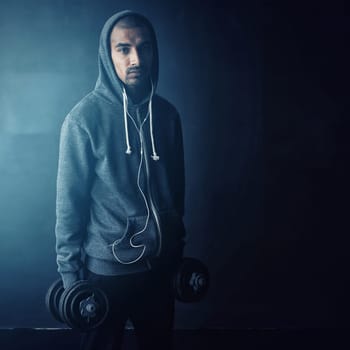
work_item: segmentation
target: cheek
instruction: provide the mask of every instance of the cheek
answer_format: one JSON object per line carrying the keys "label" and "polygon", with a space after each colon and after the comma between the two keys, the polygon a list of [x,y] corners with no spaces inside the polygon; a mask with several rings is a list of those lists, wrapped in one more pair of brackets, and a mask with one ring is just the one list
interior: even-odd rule
{"label": "cheek", "polygon": [[119,78],[123,81],[124,81],[125,77],[125,70],[123,62],[120,62],[122,61],[116,59],[115,55],[112,54],[112,61],[116,72]]}
{"label": "cheek", "polygon": [[114,65],[116,71],[119,76],[123,75],[123,69],[119,62],[117,63],[116,61]]}

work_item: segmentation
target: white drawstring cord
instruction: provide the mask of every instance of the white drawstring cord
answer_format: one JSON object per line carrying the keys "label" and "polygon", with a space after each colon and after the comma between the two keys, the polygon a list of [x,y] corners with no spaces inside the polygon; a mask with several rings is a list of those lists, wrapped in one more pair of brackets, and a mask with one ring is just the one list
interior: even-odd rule
{"label": "white drawstring cord", "polygon": [[127,99],[127,95],[124,86],[123,88],[123,101],[124,117],[124,121],[125,133],[127,149],[126,150],[126,154],[130,154],[132,153],[129,141],[128,126],[127,116],[127,112],[128,106],[127,108],[128,103]]}
{"label": "white drawstring cord", "polygon": [[139,256],[135,259],[127,262],[120,259],[116,253],[115,248],[124,238],[127,232],[126,231],[122,238],[118,239],[108,246],[112,246],[112,253],[115,259],[120,263],[126,265],[134,263],[138,261],[142,258],[144,254],[146,249],[146,245],[142,244],[138,245],[133,244],[132,241],[134,237],[144,232],[147,228],[150,216],[150,211],[148,203],[145,195],[141,187],[140,182],[140,177],[143,159],[143,145],[141,135],[141,130],[144,124],[148,117],[148,113],[146,116],[142,123],[141,122],[140,128],[138,128],[135,121],[129,113],[128,114],[132,121],[139,134],[140,139],[141,143],[140,156],[140,161],[138,169],[137,184],[139,190],[144,200],[147,212],[146,222],[143,228],[139,231],[133,234],[132,235],[129,240],[130,246],[134,248],[138,248],[143,247],[142,251]]}
{"label": "white drawstring cord", "polygon": [[[156,151],[153,132],[153,115],[152,100],[154,92],[154,88],[152,80],[151,82],[151,93],[148,105],[148,113],[150,117],[150,133],[152,149],[152,154],[151,156],[154,161],[158,161],[160,158],[157,153]],[[128,126],[128,124],[127,115],[131,116],[128,112],[128,101],[126,92],[124,86],[123,89],[123,97],[124,119],[124,123],[126,138],[127,149],[126,150],[126,154],[130,154],[132,153],[129,141]]]}
{"label": "white drawstring cord", "polygon": [[160,159],[156,152],[154,140],[153,131],[153,119],[152,106],[153,88],[153,83],[152,85],[152,91],[151,96],[149,101],[149,105],[150,123],[150,130],[152,149],[152,156],[151,156],[154,161],[158,161]]}
{"label": "white drawstring cord", "polygon": [[140,185],[140,174],[142,166],[143,154],[143,145],[142,138],[141,134],[143,125],[150,115],[150,132],[152,148],[152,153],[151,158],[155,161],[159,160],[159,157],[156,152],[154,140],[153,129],[153,124],[152,101],[154,90],[153,84],[151,80],[152,89],[148,105],[148,112],[142,123],[140,124],[140,128],[138,128],[135,121],[128,111],[128,101],[126,92],[123,86],[123,98],[124,120],[125,133],[127,149],[126,150],[126,154],[130,154],[132,153],[129,141],[128,126],[128,116],[130,117],[133,123],[139,134],[140,141],[141,145],[140,154],[140,161],[138,169],[137,184],[139,190],[144,200],[146,206],[147,214],[146,221],[144,227],[140,230],[132,235],[129,240],[130,246],[134,248],[143,247],[141,254],[135,259],[131,261],[126,262],[121,260],[118,256],[115,250],[116,246],[123,240],[127,232],[126,231],[122,238],[116,240],[110,245],[112,249],[112,253],[114,257],[119,263],[126,264],[131,264],[136,262],[140,260],[143,256],[146,250],[146,246],[142,244],[138,245],[134,245],[132,241],[134,237],[144,232],[147,228],[150,216],[150,210],[147,201],[146,197]]}
{"label": "white drawstring cord", "polygon": [[156,151],[156,148],[154,144],[153,127],[153,121],[152,104],[152,98],[151,100],[150,98],[148,107],[149,113],[149,129],[151,136],[152,150],[152,154],[151,156],[154,161],[160,160],[159,159],[159,157]]}

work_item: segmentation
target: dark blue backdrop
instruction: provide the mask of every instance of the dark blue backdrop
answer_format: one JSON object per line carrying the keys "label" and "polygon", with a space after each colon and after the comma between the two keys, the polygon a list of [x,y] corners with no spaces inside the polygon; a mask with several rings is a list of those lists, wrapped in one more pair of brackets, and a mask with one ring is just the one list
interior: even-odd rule
{"label": "dark blue backdrop", "polygon": [[[44,308],[44,296],[48,285],[57,278],[54,247],[55,197],[59,129],[64,117],[78,100],[93,88],[97,73],[97,53],[99,33],[105,20],[116,11],[127,8],[142,12],[153,22],[158,35],[160,51],[160,78],[158,92],[177,106],[183,122],[187,187],[185,223],[189,234],[185,254],[201,258],[208,266],[212,276],[212,286],[206,299],[195,305],[177,304],[177,328],[205,327],[214,328],[335,325],[339,317],[339,309],[344,310],[348,279],[344,278],[346,255],[342,209],[336,209],[347,169],[337,164],[348,152],[342,116],[342,86],[331,73],[318,80],[319,72],[330,72],[328,62],[337,63],[338,46],[331,38],[335,36],[342,42],[342,26],[333,24],[323,31],[323,23],[330,23],[327,9],[316,13],[282,6],[262,8],[254,1],[233,1],[230,6],[211,1],[126,1],[60,0],[49,2],[44,0],[18,1],[3,0],[0,5],[0,268],[0,327],[58,327]],[[338,94],[326,87],[330,85],[338,87]]]}
{"label": "dark blue backdrop", "polygon": [[221,24],[222,11],[218,9],[211,13],[212,6],[194,2],[128,1],[34,1],[2,1],[0,7],[0,40],[1,44],[0,69],[1,80],[0,93],[0,180],[0,223],[1,308],[0,327],[41,327],[56,326],[44,308],[44,297],[47,286],[57,277],[54,246],[55,202],[55,182],[57,166],[59,128],[65,116],[76,102],[93,88],[97,73],[97,53],[99,33],[105,20],[116,11],[127,8],[142,12],[154,23],[158,36],[160,51],[160,78],[158,92],[176,105],[181,115],[184,133],[187,186],[185,220],[188,233],[187,255],[196,256],[208,264],[212,274],[212,288],[206,300],[197,305],[178,305],[177,327],[213,327],[228,326],[236,320],[231,310],[236,309],[239,314],[247,308],[237,300],[231,308],[229,279],[234,278],[238,270],[227,271],[228,259],[238,251],[243,241],[252,239],[260,231],[258,213],[261,197],[259,165],[261,134],[259,52],[240,22],[239,14],[234,12]]}

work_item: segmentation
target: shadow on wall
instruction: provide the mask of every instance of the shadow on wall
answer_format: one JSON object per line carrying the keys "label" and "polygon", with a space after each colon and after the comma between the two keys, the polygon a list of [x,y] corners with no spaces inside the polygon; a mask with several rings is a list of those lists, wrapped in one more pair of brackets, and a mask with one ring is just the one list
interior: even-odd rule
{"label": "shadow on wall", "polygon": [[[258,308],[248,298],[238,313],[232,306],[231,296],[238,287],[232,280],[226,284],[228,270],[244,279],[251,263],[242,250],[247,253],[247,242],[254,242],[261,229],[261,135],[259,49],[252,38],[252,12],[246,12],[237,4],[236,12],[222,11],[209,2],[199,5],[194,1],[171,4],[154,1],[146,5],[140,1],[130,1],[125,7],[141,11],[150,17],[159,35],[160,59],[160,79],[158,92],[175,104],[181,115],[184,135],[187,184],[185,220],[188,234],[186,254],[202,259],[211,269],[213,276],[212,288],[206,300],[197,305],[178,304],[177,324],[178,328],[215,327],[231,327],[247,311],[247,325],[254,319],[249,310]],[[52,321],[43,304],[47,287],[57,278],[54,247],[55,203],[55,186],[57,166],[59,130],[64,117],[79,99],[93,88],[97,74],[97,52],[99,32],[104,22],[111,14],[124,7],[111,1],[59,1],[54,4],[39,0],[29,3],[17,4],[6,1],[0,4],[1,41],[6,48],[0,58],[0,73],[2,80],[0,91],[0,194],[0,263],[3,280],[0,298],[0,308],[4,311],[0,319],[0,327],[39,327],[62,326]],[[231,265],[236,261],[247,263],[243,270]],[[238,292],[244,294],[244,286]]]}

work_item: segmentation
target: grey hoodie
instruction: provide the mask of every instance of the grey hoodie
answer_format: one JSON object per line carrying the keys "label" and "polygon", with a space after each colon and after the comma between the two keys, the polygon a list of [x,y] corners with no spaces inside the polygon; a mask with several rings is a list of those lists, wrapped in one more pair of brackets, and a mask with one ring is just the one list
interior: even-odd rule
{"label": "grey hoodie", "polygon": [[183,223],[184,205],[184,165],[182,135],[179,115],[174,107],[164,99],[154,93],[158,78],[158,53],[156,39],[152,26],[148,21],[153,41],[153,63],[151,71],[153,86],[153,90],[145,100],[135,105],[125,94],[122,83],[116,75],[110,55],[110,34],[116,22],[124,16],[136,13],[129,11],[123,11],[109,18],[101,31],[98,61],[99,65],[99,75],[94,90],[82,99],[65,118],[61,130],[57,182],[56,221],[56,246],[58,270],[66,287],[83,277],[83,267],[95,273],[105,275],[116,275],[147,271],[157,264],[166,264],[181,257],[184,244],[185,230]]}

